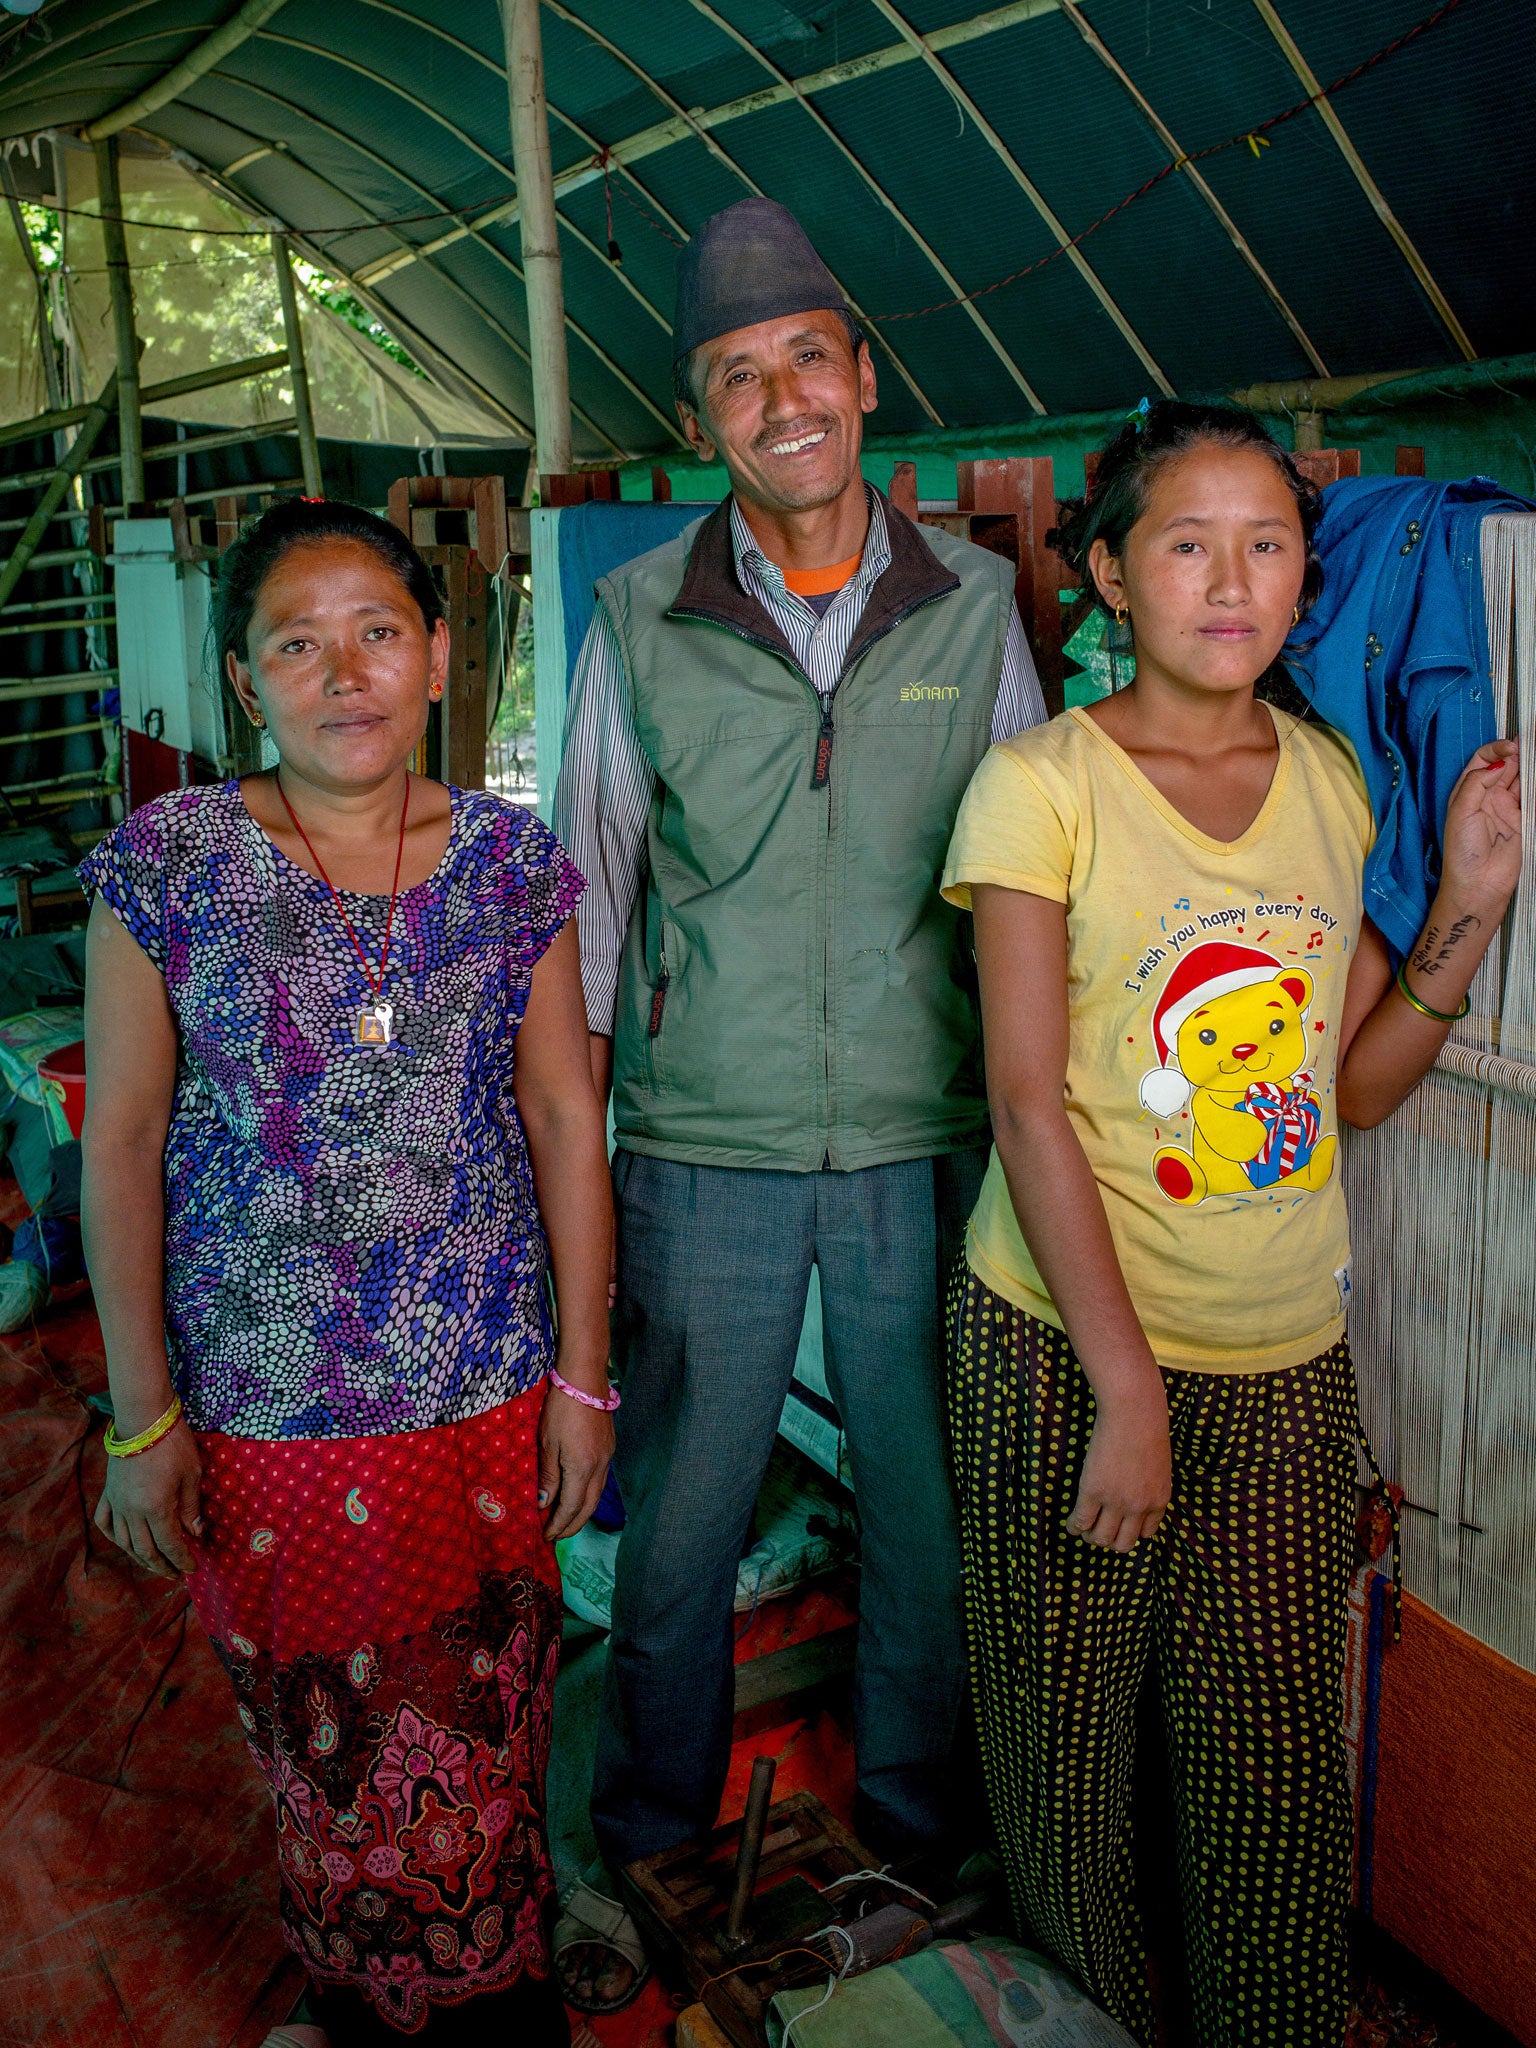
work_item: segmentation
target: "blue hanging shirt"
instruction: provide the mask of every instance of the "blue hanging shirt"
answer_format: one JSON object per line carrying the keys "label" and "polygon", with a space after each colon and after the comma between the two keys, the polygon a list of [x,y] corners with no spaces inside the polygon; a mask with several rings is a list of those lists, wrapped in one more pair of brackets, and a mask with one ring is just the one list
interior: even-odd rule
{"label": "blue hanging shirt", "polygon": [[1351,740],[1360,762],[1379,829],[1364,874],[1364,909],[1382,933],[1398,966],[1420,936],[1439,877],[1442,835],[1450,792],[1474,749],[1498,736],[1482,583],[1480,526],[1492,512],[1529,512],[1536,507],[1486,477],[1451,483],[1396,477],[1343,479],[1326,488],[1316,544],[1325,575],[1320,599],[1287,643],[1283,659],[1319,716]]}

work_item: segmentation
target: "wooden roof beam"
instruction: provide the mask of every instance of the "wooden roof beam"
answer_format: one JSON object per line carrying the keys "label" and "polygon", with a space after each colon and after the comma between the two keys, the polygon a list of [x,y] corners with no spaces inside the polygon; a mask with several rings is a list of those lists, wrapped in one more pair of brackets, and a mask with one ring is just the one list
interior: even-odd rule
{"label": "wooden roof beam", "polygon": [[1385,228],[1465,360],[1475,360],[1478,353],[1423,258],[1370,173],[1332,105],[1271,0],[1254,0],[1255,6],[1298,79],[1304,85],[1320,117],[1376,215]]}

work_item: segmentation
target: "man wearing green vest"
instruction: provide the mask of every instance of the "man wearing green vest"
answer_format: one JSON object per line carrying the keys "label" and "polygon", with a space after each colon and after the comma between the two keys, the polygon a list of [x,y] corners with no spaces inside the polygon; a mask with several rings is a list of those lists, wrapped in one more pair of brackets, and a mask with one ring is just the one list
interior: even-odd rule
{"label": "man wearing green vest", "polygon": [[862,417],[876,406],[875,371],[839,288],[785,208],[751,197],[708,220],[681,257],[674,341],[679,416],[699,456],[726,463],[732,495],[699,525],[606,578],[573,683],[554,824],[591,884],[578,916],[595,1072],[614,1103],[618,1228],[615,1354],[623,1379],[616,1468],[627,1509],[593,1803],[598,1842],[615,1869],[712,1827],[727,1770],[732,1718],[732,1605],[739,1559],[791,1376],[813,1265],[819,1270],[827,1376],[844,1430],[862,1532],[861,1618],[855,1698],[859,1831],[882,1853],[939,1842],[948,1828],[945,1779],[964,1674],[958,1548],[946,1452],[941,1379],[943,1295],[986,1161],[987,1122],[968,924],[941,900],[936,884],[961,795],[988,745],[1045,715],[1003,560],[939,530],[914,526],[860,478]]}

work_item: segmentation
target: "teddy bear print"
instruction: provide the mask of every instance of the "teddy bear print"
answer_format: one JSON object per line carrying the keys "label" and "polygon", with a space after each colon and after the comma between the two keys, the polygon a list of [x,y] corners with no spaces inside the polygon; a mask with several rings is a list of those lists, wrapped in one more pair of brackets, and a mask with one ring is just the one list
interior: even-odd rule
{"label": "teddy bear print", "polygon": [[1141,1078],[1142,1107],[1166,1121],[1188,1106],[1193,1129],[1189,1148],[1166,1144],[1153,1155],[1152,1176],[1168,1200],[1191,1207],[1214,1195],[1251,1194],[1284,1185],[1289,1190],[1314,1190],[1326,1184],[1333,1170],[1338,1139],[1322,1135],[1322,1106],[1307,1069],[1306,1014],[1313,997],[1314,981],[1304,968],[1283,965],[1261,949],[1212,940],[1186,953],[1167,980],[1153,1015],[1153,1036],[1164,1063]]}

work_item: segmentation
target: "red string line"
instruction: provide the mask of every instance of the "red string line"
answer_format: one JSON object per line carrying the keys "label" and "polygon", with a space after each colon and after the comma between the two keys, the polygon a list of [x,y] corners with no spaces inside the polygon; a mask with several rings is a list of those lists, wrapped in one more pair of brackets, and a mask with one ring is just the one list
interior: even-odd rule
{"label": "red string line", "polygon": [[[865,315],[868,324],[902,322],[960,306],[1003,289],[1055,262],[1150,193],[1177,170],[1246,144],[1256,150],[1260,138],[1336,95],[1439,24],[1464,4],[1464,0],[1444,0],[1427,16],[1334,81],[1283,110],[1222,140],[1172,158],[1136,189],[1056,249],[988,285],[908,312]],[[447,207],[397,216],[367,219],[351,225],[289,228],[285,231],[324,246],[324,240],[370,231],[451,220],[473,233],[476,224],[470,215],[504,204],[504,194],[457,209]],[[192,233],[221,238],[265,238],[267,230],[222,228],[176,222],[148,221],[122,214],[106,216],[87,208],[56,206],[51,211],[93,219],[112,219],[140,229]],[[621,181],[620,194],[653,230],[680,249],[686,243],[663,226]],[[589,158],[590,167],[600,170],[607,185],[609,165],[617,164],[608,145]],[[414,257],[424,252],[412,246],[408,253]]]}
{"label": "red string line", "polygon": [[1463,0],[1443,0],[1442,6],[1336,80],[1288,108],[1217,143],[1172,158],[1139,187],[1060,246],[987,286],[909,312],[866,315],[870,325],[910,320],[956,307],[996,292],[1052,264],[1161,184],[1166,178],[1186,166],[1248,143],[1258,154],[1258,144],[1266,134],[1313,108],[1318,101],[1329,99],[1438,24],[1463,4]]}

